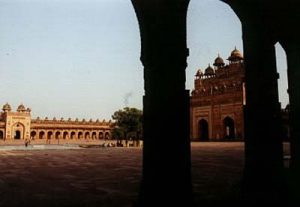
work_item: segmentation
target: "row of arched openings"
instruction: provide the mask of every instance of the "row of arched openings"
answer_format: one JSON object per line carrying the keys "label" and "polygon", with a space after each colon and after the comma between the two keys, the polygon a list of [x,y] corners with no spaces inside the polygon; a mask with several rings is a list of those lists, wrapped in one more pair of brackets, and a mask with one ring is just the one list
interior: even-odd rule
{"label": "row of arched openings", "polygon": [[[235,137],[235,124],[233,119],[229,117],[225,117],[223,121],[223,130],[224,130],[223,134],[224,134],[223,138],[228,140],[236,138]],[[209,139],[209,125],[207,121],[208,120],[202,119],[198,122],[199,136],[199,140],[202,141],[208,141]]]}
{"label": "row of arched openings", "polygon": [[[13,134],[13,138],[16,139],[21,139],[21,131],[19,130],[14,130]],[[0,140],[5,138],[4,131],[1,130],[0,133]]]}
{"label": "row of arched openings", "polygon": [[39,132],[35,131],[31,131],[31,135],[30,133],[32,139],[74,139],[110,139],[110,133],[108,132],[77,132],[77,133],[74,131],[69,132],[67,131],[55,131],[57,132],[49,131],[48,132],[42,131]]}

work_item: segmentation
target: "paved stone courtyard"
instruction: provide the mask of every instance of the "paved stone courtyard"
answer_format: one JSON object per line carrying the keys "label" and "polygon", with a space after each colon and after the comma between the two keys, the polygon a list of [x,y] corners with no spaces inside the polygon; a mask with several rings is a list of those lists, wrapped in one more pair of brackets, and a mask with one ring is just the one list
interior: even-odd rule
{"label": "paved stone courtyard", "polygon": [[[142,156],[142,148],[126,147],[120,148],[114,147],[88,148],[64,150],[34,150],[0,151],[0,206],[6,206],[10,207],[21,206],[41,206],[45,207],[49,206],[53,207],[74,206],[86,206],[91,207],[95,206],[108,207],[119,206],[121,207],[132,206],[132,201],[136,198],[141,176]],[[225,197],[230,199],[235,197],[239,190],[239,183],[242,174],[243,158],[243,143],[238,142],[226,143],[210,142],[212,143],[192,143],[192,173],[196,205],[205,202],[209,203],[216,200],[221,200]]]}

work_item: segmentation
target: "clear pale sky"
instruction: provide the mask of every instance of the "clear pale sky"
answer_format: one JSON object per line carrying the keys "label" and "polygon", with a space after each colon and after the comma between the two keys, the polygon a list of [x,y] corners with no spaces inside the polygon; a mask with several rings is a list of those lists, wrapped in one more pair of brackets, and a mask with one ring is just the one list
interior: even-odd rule
{"label": "clear pale sky", "polygon": [[[110,119],[113,112],[126,106],[135,107],[142,109],[143,83],[143,68],[139,60],[140,52],[140,39],[137,20],[130,0],[0,0],[0,105],[10,103],[14,110],[21,103],[31,108],[33,117],[65,118]],[[187,41],[190,52],[188,59],[186,88],[192,90],[195,71],[199,68],[205,69],[209,63],[213,63],[219,52],[225,61],[235,46],[242,52],[241,26],[237,17],[227,5],[217,0],[191,0],[188,13],[187,32]],[[279,81],[280,99],[284,107],[288,101],[286,91],[287,87],[285,54],[281,47],[277,45],[278,70],[281,77]]]}

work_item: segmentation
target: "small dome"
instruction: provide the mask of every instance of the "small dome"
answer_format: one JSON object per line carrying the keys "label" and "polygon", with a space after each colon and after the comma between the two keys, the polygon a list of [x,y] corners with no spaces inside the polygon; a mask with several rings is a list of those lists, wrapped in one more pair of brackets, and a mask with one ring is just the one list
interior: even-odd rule
{"label": "small dome", "polygon": [[24,105],[22,104],[20,104],[17,109],[17,112],[22,112],[26,111],[26,109]]}
{"label": "small dome", "polygon": [[225,65],[224,60],[220,57],[219,53],[218,56],[215,60],[213,65],[217,67],[221,67]]}
{"label": "small dome", "polygon": [[202,75],[203,77],[203,73],[201,69],[198,69],[195,76],[201,77]]}
{"label": "small dome", "polygon": [[210,63],[207,68],[205,70],[205,75],[214,75],[215,73],[214,74],[214,70],[210,65]]}
{"label": "small dome", "polygon": [[28,108],[25,110],[29,113],[32,111],[30,110],[32,109]]}
{"label": "small dome", "polygon": [[236,46],[235,48],[231,53],[230,57],[228,57],[228,60],[231,61],[239,61],[244,59],[240,51],[236,49]]}
{"label": "small dome", "polygon": [[4,106],[3,104],[3,111],[11,111],[11,107],[7,102]]}

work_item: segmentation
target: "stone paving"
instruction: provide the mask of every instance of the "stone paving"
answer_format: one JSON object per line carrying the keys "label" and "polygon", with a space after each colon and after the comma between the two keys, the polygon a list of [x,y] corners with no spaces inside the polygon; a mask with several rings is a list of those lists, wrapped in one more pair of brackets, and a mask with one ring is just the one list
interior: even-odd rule
{"label": "stone paving", "polygon": [[[142,156],[142,149],[133,147],[128,148],[106,147],[99,148],[87,148],[64,150],[16,150],[0,151],[0,206],[14,207],[18,206],[35,207],[35,206],[50,207],[78,206],[87,207],[101,206],[102,207],[124,207],[131,206],[136,197],[141,176]],[[243,143],[238,142],[228,143],[222,143],[212,142],[210,143],[192,143],[192,172],[195,197],[195,201],[200,207],[203,202],[208,203],[215,200],[221,200],[224,198],[233,198],[238,194],[239,188],[239,183],[242,174],[243,158]]]}

